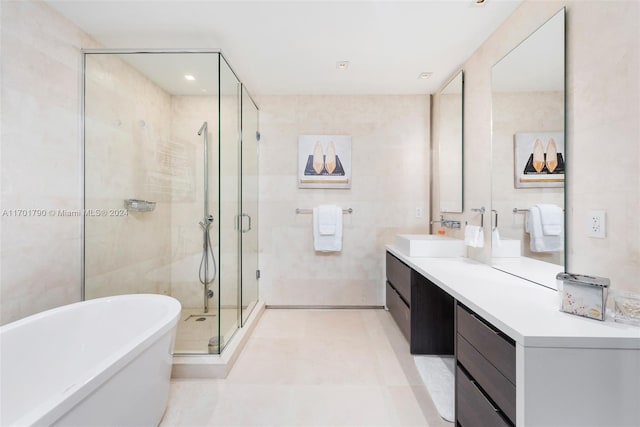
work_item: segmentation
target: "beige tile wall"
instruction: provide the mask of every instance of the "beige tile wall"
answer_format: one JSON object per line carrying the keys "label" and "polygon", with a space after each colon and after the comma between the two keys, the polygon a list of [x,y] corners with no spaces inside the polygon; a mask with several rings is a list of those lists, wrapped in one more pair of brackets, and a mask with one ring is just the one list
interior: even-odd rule
{"label": "beige tile wall", "polygon": [[171,190],[166,181],[168,167],[162,154],[170,150],[171,96],[116,55],[88,55],[86,59],[85,136],[85,209],[123,209],[124,199],[139,199],[157,202],[153,212],[128,211],[126,216],[86,216],[85,221],[85,294],[88,299],[131,292],[171,294],[171,276],[163,273],[163,266],[171,261],[171,231],[167,226],[171,220]]}
{"label": "beige tile wall", "polygon": [[68,21],[40,2],[2,2],[1,9],[1,139],[2,210],[27,209],[43,209],[48,216],[1,216],[0,279],[0,325],[31,314],[80,299],[81,258],[81,222],[79,217],[57,216],[48,211],[62,209],[77,212],[81,207],[82,181],[81,167],[82,161],[80,130],[81,48],[97,47],[96,43]]}
{"label": "beige tile wall", "polygon": [[[384,244],[392,243],[396,233],[427,232],[429,160],[429,100],[427,96],[262,96],[257,99],[260,109],[260,229],[261,297],[267,304],[302,305],[384,305]],[[302,134],[346,134],[352,136],[352,188],[347,190],[297,189],[297,168],[298,136]],[[312,216],[308,214],[295,214],[296,208],[310,208],[327,202],[354,209],[353,214],[344,216],[343,250],[339,253],[326,254],[314,252],[312,237]],[[415,207],[424,208],[425,216],[419,220],[415,218]]]}
{"label": "beige tile wall", "polygon": [[[217,114],[218,104],[217,97],[197,96],[171,96],[171,139],[187,149],[188,154],[186,164],[188,171],[184,184],[174,189],[172,197],[171,212],[171,248],[172,253],[171,276],[171,294],[180,300],[184,307],[197,308],[203,305],[203,287],[198,280],[198,273],[202,252],[202,231],[198,223],[204,215],[203,207],[204,201],[203,184],[204,168],[204,136],[198,136],[197,132],[205,120],[208,124],[209,156],[209,211],[218,219],[218,207],[217,192],[219,179],[217,175],[218,153],[217,145],[218,125]],[[217,221],[211,227],[211,244],[218,247]],[[218,304],[214,299],[210,305]],[[216,258],[220,258],[216,250]]]}

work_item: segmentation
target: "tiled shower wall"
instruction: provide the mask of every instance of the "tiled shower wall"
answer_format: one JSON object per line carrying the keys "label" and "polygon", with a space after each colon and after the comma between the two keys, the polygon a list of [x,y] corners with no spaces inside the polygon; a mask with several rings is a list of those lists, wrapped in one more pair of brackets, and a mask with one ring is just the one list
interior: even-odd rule
{"label": "tiled shower wall", "polygon": [[[87,57],[86,88],[86,102],[85,193],[87,209],[103,209],[115,216],[86,216],[85,221],[85,281],[86,297],[91,298],[135,292],[171,294],[171,276],[163,273],[163,267],[171,262],[170,244],[171,192],[169,169],[163,156],[170,149],[171,96],[117,56],[92,54]],[[124,199],[139,199],[157,202],[153,212],[127,211],[125,215],[117,215],[124,208]]]}

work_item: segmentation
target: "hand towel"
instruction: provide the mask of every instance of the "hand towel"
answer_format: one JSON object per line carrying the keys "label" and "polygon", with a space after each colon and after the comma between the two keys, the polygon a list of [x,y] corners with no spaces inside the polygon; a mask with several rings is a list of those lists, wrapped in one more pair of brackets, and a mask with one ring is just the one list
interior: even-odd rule
{"label": "hand towel", "polygon": [[493,227],[492,232],[492,247],[496,247],[497,248],[501,246],[501,242],[499,234],[497,227]]}
{"label": "hand towel", "polygon": [[470,225],[466,225],[465,230],[465,245],[472,247],[476,247],[480,248],[484,246],[484,235],[483,228],[479,226]]}
{"label": "hand towel", "polygon": [[557,236],[562,234],[564,225],[564,214],[562,210],[559,206],[551,204],[536,204],[537,208],[539,209],[542,226],[543,235],[548,236]]}
{"label": "hand towel", "polygon": [[317,207],[313,208],[313,224],[314,250],[322,252],[339,252],[342,248],[343,221],[342,214],[342,209],[343,208],[336,206],[336,217],[335,230],[334,234],[328,235],[321,235],[319,225],[319,208]]}
{"label": "hand towel", "polygon": [[557,235],[545,235],[543,232],[543,228],[541,219],[540,210],[537,205],[533,205],[528,211],[526,220],[528,224],[528,228],[530,235],[530,248],[532,252],[553,252],[562,251],[564,246],[564,241],[563,234]]}
{"label": "hand towel", "polygon": [[340,208],[334,205],[320,205],[318,208],[318,226],[319,234],[323,236],[330,235],[334,235],[336,232],[336,226],[338,218],[342,216],[342,212]]}

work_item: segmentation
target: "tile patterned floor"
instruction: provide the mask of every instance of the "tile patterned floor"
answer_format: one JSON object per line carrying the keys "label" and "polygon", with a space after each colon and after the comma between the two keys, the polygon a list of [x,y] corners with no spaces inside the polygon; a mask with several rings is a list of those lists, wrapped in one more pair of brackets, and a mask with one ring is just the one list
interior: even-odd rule
{"label": "tile patterned floor", "polygon": [[454,426],[439,417],[417,371],[406,341],[388,313],[382,310],[285,310],[267,309],[228,377],[222,380],[198,380],[176,379],[172,381],[170,399],[161,426],[417,426],[450,427]]}

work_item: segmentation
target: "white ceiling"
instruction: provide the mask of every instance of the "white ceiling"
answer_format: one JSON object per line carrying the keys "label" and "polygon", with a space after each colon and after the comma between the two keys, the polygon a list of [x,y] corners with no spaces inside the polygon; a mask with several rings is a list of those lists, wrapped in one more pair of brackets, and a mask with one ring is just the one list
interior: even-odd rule
{"label": "white ceiling", "polygon": [[[523,0],[486,0],[484,6],[476,6],[473,0],[320,1],[306,0],[284,1],[221,1],[131,0],[127,1],[89,0],[44,0],[108,48],[220,48],[240,78],[253,94],[425,94],[435,92],[516,8]],[[348,70],[336,69],[337,61],[350,61]],[[418,75],[426,70],[434,73],[429,80],[418,79]]]}

